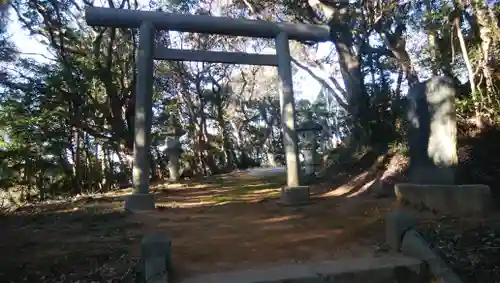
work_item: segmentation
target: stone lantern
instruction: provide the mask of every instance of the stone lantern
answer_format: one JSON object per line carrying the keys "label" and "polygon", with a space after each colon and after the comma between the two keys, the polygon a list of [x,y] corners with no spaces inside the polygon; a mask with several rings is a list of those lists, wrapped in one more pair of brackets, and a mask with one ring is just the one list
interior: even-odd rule
{"label": "stone lantern", "polygon": [[168,158],[168,165],[167,165],[169,172],[169,180],[172,182],[178,182],[180,179],[180,166],[179,161],[182,150],[180,141],[180,137],[187,133],[178,126],[174,126],[167,129],[165,142],[166,146],[166,150]]}
{"label": "stone lantern", "polygon": [[312,112],[308,112],[305,121],[298,126],[297,133],[301,139],[300,146],[300,150],[304,158],[305,171],[305,175],[308,176],[314,175],[316,170],[319,165],[319,157],[317,151],[318,146],[317,139],[317,133],[323,130],[323,126],[313,121]]}

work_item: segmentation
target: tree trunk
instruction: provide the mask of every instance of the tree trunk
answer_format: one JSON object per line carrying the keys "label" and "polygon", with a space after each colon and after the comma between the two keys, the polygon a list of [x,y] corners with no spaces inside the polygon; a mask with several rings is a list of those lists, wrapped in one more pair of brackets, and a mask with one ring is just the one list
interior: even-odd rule
{"label": "tree trunk", "polygon": [[213,153],[210,149],[211,149],[211,145],[210,144],[211,140],[207,127],[207,121],[204,116],[203,119],[202,127],[203,145],[203,150],[205,158],[204,160],[208,170],[209,175],[213,175],[218,173],[218,169],[216,165],[215,160]]}
{"label": "tree trunk", "polygon": [[[454,1],[455,7],[455,11],[453,15],[453,24],[454,30],[456,30],[460,45],[463,58],[467,69],[469,80],[471,91],[471,95],[474,97],[477,95],[476,90],[475,76],[471,62],[469,58],[466,44],[461,28],[461,16],[463,13],[463,4]],[[474,104],[476,115],[479,114],[479,106],[474,98]]]}
{"label": "tree trunk", "polygon": [[100,166],[101,172],[101,178],[99,183],[100,185],[100,189],[102,192],[106,192],[109,190],[108,183],[108,176],[109,172],[106,159],[106,154],[103,143],[97,143],[96,148],[96,153],[98,157],[98,162]]}
{"label": "tree trunk", "polygon": [[266,161],[269,166],[273,167],[277,167],[276,157],[275,154],[274,149],[272,145],[273,140],[271,134],[265,141],[263,149],[266,156]]}
{"label": "tree trunk", "polygon": [[398,61],[400,64],[407,77],[407,80],[410,87],[418,83],[418,76],[414,68],[409,55],[406,49],[406,40],[404,37],[403,32],[405,28],[405,23],[399,23],[395,30],[394,34],[387,30],[378,30],[378,32],[384,41],[387,47]]}
{"label": "tree trunk", "polygon": [[[492,44],[492,37],[493,33],[492,29],[493,23],[491,23],[488,10],[482,2],[477,1],[473,1],[473,7],[479,27],[479,33],[481,41],[481,56],[482,54],[481,66],[482,72],[485,80],[486,86],[486,97],[488,104],[488,106],[492,105],[493,101],[492,97],[495,92],[493,80],[491,72],[491,66],[489,57],[491,44]],[[491,108],[486,106],[484,110],[488,110]]]}
{"label": "tree trunk", "polygon": [[94,163],[93,156],[94,158],[94,154],[91,149],[92,148],[89,136],[87,133],[84,133],[84,137],[85,143],[84,145],[86,161],[85,164],[85,170],[84,170],[86,175],[85,182],[85,187],[87,188],[87,192],[91,192],[93,193],[95,188],[94,187],[96,184],[95,180],[97,180],[96,175],[98,172],[97,167],[98,169],[98,164]]}
{"label": "tree trunk", "polygon": [[217,105],[217,120],[219,128],[219,130],[222,135],[223,144],[222,145],[222,149],[224,153],[224,159],[225,166],[224,166],[227,170],[231,170],[234,169],[234,158],[233,158],[231,146],[229,140],[229,134],[227,130],[226,123],[225,119],[224,121],[223,111],[221,103],[220,104],[221,99],[219,97]]}
{"label": "tree trunk", "polygon": [[151,181],[156,181],[159,179],[158,176],[156,160],[160,159],[158,158],[160,157],[156,158],[155,157],[153,153],[154,152],[150,152],[150,165],[151,177]]}
{"label": "tree trunk", "polygon": [[432,63],[431,70],[433,75],[436,76],[439,74],[439,70],[441,65],[440,63],[441,61],[440,51],[437,47],[437,43],[436,28],[438,28],[434,23],[432,16],[433,11],[431,5],[430,0],[425,0],[424,2],[427,12],[431,15],[431,19],[426,19],[426,22],[428,33],[429,52],[431,56]]}
{"label": "tree trunk", "polygon": [[344,80],[347,96],[348,111],[351,116],[353,126],[352,131],[352,137],[350,140],[358,146],[369,140],[369,134],[366,130],[366,126],[368,122],[367,117],[363,114],[366,114],[369,107],[368,98],[364,89],[363,78],[361,70],[361,59],[354,51],[354,46],[352,38],[352,33],[346,23],[339,20],[335,20],[331,22],[330,27],[332,31],[331,36],[338,54],[341,74]]}
{"label": "tree trunk", "polygon": [[107,177],[110,187],[112,182],[116,182],[115,173],[116,172],[114,163],[112,157],[112,151],[110,148],[106,147],[104,149],[105,154],[105,158],[107,165],[108,170],[107,171]]}
{"label": "tree trunk", "polygon": [[81,190],[81,145],[80,138],[81,132],[79,129],[75,128],[73,129],[74,139],[75,148],[74,165],[74,182],[73,193],[77,193],[76,189],[77,190]]}

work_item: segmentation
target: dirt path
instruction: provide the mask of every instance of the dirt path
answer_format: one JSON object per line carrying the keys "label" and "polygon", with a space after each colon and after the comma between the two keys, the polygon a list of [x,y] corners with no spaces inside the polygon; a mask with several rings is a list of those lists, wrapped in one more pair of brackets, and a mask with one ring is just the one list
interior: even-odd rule
{"label": "dirt path", "polygon": [[[384,216],[392,207],[392,199],[373,199],[367,196],[359,196],[348,198],[344,196],[315,197],[309,205],[298,207],[282,207],[275,201],[284,182],[283,177],[275,176],[259,177],[241,173],[206,179],[199,182],[188,182],[182,185],[157,185],[154,189],[157,199],[158,211],[131,215],[122,213],[123,197],[119,196],[84,201],[47,208],[39,208],[43,212],[4,219],[3,227],[7,227],[0,237],[0,282],[74,282],[77,277],[80,282],[105,281],[122,277],[131,270],[138,256],[140,238],[151,231],[163,231],[171,236],[173,245],[173,259],[176,278],[183,278],[203,273],[262,266],[267,264],[335,259],[341,257],[364,256],[375,256],[384,250],[380,248],[384,240]],[[15,274],[30,274],[20,279]],[[62,274],[67,281],[60,280]]]}
{"label": "dirt path", "polygon": [[[166,189],[167,194],[159,193],[159,205],[169,206],[153,213],[143,213],[135,215],[135,221],[145,223],[148,231],[163,231],[172,236],[174,265],[179,277],[193,276],[202,273],[222,271],[279,263],[326,260],[341,257],[364,256],[375,256],[384,242],[384,216],[392,207],[392,201],[359,196],[351,198],[315,196],[311,204],[299,207],[288,207],[280,206],[274,197],[279,194],[280,178],[263,184],[261,180],[240,174],[237,178],[233,176],[221,182],[200,188],[190,186],[180,189]],[[246,188],[238,187],[243,178]],[[211,192],[209,196],[205,194],[207,190]],[[217,194],[224,194],[224,198]]]}

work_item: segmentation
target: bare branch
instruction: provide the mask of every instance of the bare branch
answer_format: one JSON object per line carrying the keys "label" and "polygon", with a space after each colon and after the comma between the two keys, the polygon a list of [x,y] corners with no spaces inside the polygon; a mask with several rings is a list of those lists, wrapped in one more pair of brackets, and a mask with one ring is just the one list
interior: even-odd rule
{"label": "bare branch", "polygon": [[[341,107],[346,110],[348,109],[348,104],[343,101],[343,100],[335,89],[330,86],[327,81],[315,74],[311,69],[311,68],[303,64],[302,64],[295,59],[291,58],[292,63],[293,63],[300,68],[305,71],[316,80],[325,88],[329,90],[333,93],[333,96],[336,101],[339,105]],[[345,97],[345,92],[341,87],[340,89],[340,85],[336,81],[336,86],[343,94]],[[335,82],[335,79],[331,80]],[[332,79],[332,77],[329,78]]]}

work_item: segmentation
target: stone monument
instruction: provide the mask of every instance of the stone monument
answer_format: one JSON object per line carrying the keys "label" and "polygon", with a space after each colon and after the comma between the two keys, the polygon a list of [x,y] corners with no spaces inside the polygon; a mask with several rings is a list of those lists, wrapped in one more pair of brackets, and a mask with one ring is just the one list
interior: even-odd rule
{"label": "stone monument", "polygon": [[314,175],[319,165],[319,157],[317,151],[318,146],[317,139],[317,133],[323,129],[321,125],[313,121],[312,112],[307,112],[306,120],[298,127],[297,131],[302,139],[302,141],[300,144],[300,150],[304,157],[304,161],[305,171],[304,169],[305,176],[310,176]]}
{"label": "stone monument", "polygon": [[174,182],[178,182],[180,179],[180,166],[179,161],[182,150],[180,141],[180,137],[187,133],[178,126],[171,126],[167,131],[166,136],[166,148],[168,159],[168,165],[167,165],[169,172],[169,181]]}
{"label": "stone monument", "polygon": [[409,124],[408,133],[408,139],[410,159],[409,172],[409,182],[417,184],[428,184],[443,185],[454,184],[455,176],[455,169],[458,161],[456,140],[457,136],[457,131],[454,100],[455,98],[455,86],[452,79],[445,77],[434,77],[427,81],[416,85],[409,89],[407,98],[408,106],[407,112]]}
{"label": "stone monument", "polygon": [[467,215],[472,214],[479,214],[487,212],[490,207],[491,201],[490,190],[488,186],[475,184],[465,185],[455,185],[455,170],[458,162],[457,153],[457,130],[454,101],[456,92],[453,80],[446,77],[434,77],[427,81],[416,85],[410,89],[407,97],[408,101],[408,118],[409,122],[408,137],[410,158],[408,183],[400,183],[395,185],[395,194],[398,201],[437,212]]}

